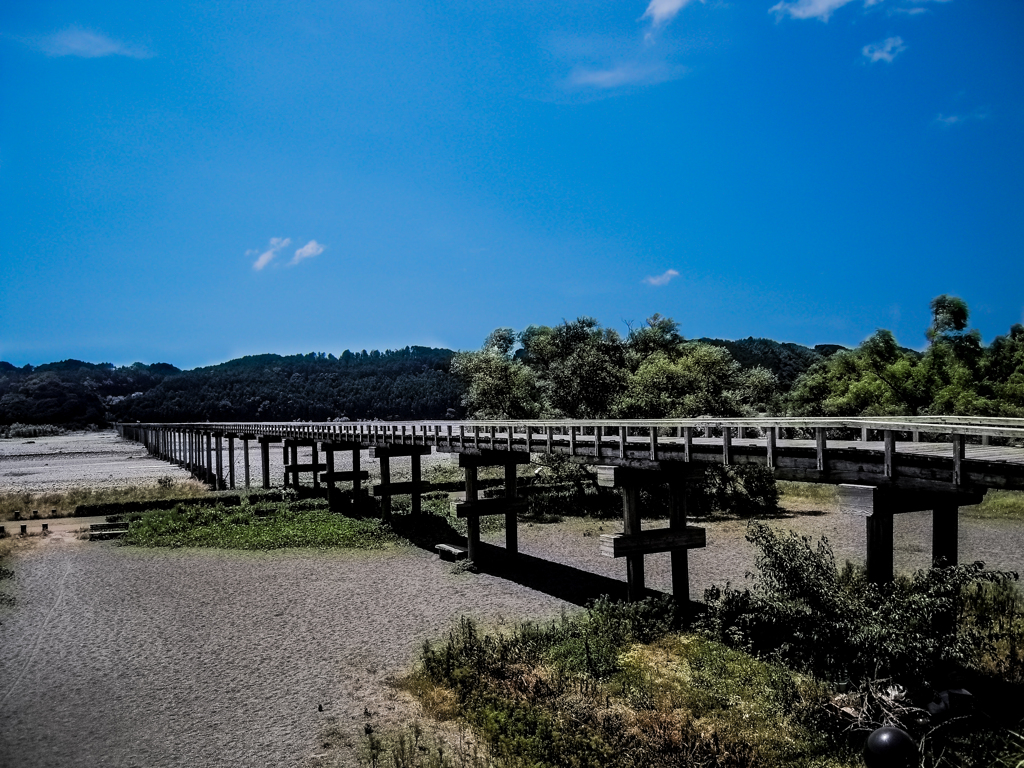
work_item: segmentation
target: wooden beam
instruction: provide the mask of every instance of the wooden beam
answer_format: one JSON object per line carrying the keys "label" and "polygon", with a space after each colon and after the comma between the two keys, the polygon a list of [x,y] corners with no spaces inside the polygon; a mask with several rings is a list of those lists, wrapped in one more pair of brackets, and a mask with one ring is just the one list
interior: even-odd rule
{"label": "wooden beam", "polygon": [[395,443],[384,446],[374,446],[369,449],[371,459],[378,459],[398,457],[404,457],[416,455],[428,455],[433,451],[430,445],[416,445]]}
{"label": "wooden beam", "polygon": [[404,482],[390,482],[386,484],[383,483],[372,487],[372,492],[374,496],[379,496],[388,497],[396,495],[410,494],[427,490],[427,484],[421,481],[408,481]]}
{"label": "wooden beam", "polygon": [[704,548],[706,544],[706,529],[697,527],[687,527],[677,530],[667,528],[642,531],[637,534],[604,534],[600,536],[601,555],[615,558],[633,555],[641,555],[685,549]]}
{"label": "wooden beam", "polygon": [[369,475],[368,471],[331,471],[328,467],[328,471],[320,473],[320,480],[327,483],[340,482],[351,482],[355,480],[369,480]]}
{"label": "wooden beam", "polygon": [[452,507],[456,513],[457,517],[465,518],[504,514],[515,514],[527,508],[527,499],[515,498],[487,498],[469,502],[451,502]]}
{"label": "wooden beam", "polygon": [[284,469],[285,473],[296,475],[299,473],[312,472],[321,472],[328,469],[328,468],[326,463],[301,463],[299,464],[289,464]]}
{"label": "wooden beam", "polygon": [[459,453],[459,464],[460,468],[517,465],[530,463],[530,453],[500,450],[492,450],[482,449],[479,454]]}
{"label": "wooden beam", "polygon": [[682,478],[702,476],[704,471],[703,466],[694,466],[688,465],[684,462],[674,462],[664,461],[649,469],[637,469],[629,467],[613,465],[600,465],[596,467],[596,474],[597,484],[602,487],[621,488],[630,485],[656,485],[668,482],[673,478]]}

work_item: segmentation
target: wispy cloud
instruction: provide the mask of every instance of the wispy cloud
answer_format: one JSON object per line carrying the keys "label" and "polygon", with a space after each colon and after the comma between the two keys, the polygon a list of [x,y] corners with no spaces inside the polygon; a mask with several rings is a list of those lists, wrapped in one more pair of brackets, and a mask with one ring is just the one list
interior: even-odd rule
{"label": "wispy cloud", "polygon": [[[797,19],[819,19],[824,22],[828,21],[833,12],[855,0],[782,0],[768,10],[780,18],[785,15]],[[891,3],[887,6],[890,14],[899,13],[913,15],[925,12],[923,5],[934,2],[942,3],[951,2],[951,0],[907,0],[895,5]],[[862,7],[867,8],[882,4],[885,0],[863,0]]]}
{"label": "wispy cloud", "polygon": [[[291,245],[291,238],[270,238],[268,249],[261,253],[252,266],[254,270],[259,271],[263,269],[275,258],[279,251]],[[247,250],[246,255],[251,256],[260,252],[257,250]]]}
{"label": "wispy cloud", "polygon": [[85,58],[96,58],[110,56],[122,56],[139,59],[153,58],[154,54],[143,46],[134,45],[115,40],[99,33],[76,27],[72,27],[33,41],[35,46],[44,53],[50,56],[75,56]]}
{"label": "wispy cloud", "polygon": [[669,283],[675,277],[679,276],[679,272],[673,269],[669,269],[661,275],[645,277],[642,282],[652,286],[663,286]]}
{"label": "wispy cloud", "polygon": [[[806,19],[817,18],[826,23],[832,13],[853,0],[797,0],[793,2],[781,1],[769,9],[769,13],[775,13],[778,18],[786,15],[796,19]],[[865,5],[870,5],[880,0],[869,0]]]}
{"label": "wispy cloud", "polygon": [[862,53],[871,63],[875,63],[879,61],[892,62],[898,54],[907,49],[902,38],[898,36],[887,38],[887,39],[880,43],[865,45],[862,49]]}
{"label": "wispy cloud", "polygon": [[985,120],[990,116],[988,110],[980,109],[966,114],[952,114],[946,115],[941,113],[935,118],[934,123],[940,127],[947,128],[963,124],[970,121]]}
{"label": "wispy cloud", "polygon": [[653,25],[658,26],[667,22],[674,18],[686,5],[690,4],[694,0],[651,0],[642,18],[650,18]]}
{"label": "wispy cloud", "polygon": [[311,258],[319,255],[326,249],[323,245],[318,243],[313,239],[304,246],[295,251],[293,259],[288,264],[294,265],[305,259]]}
{"label": "wispy cloud", "polygon": [[577,88],[613,89],[631,85],[646,85],[666,82],[683,76],[688,70],[685,66],[673,65],[663,62],[645,63],[630,61],[604,68],[596,68],[578,67],[571,72],[567,80],[569,86]]}

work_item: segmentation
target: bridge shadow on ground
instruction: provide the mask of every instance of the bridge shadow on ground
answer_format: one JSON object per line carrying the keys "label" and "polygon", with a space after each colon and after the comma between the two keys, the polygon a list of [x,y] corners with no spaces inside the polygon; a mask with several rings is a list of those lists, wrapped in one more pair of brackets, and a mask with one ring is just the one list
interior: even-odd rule
{"label": "bridge shadow on ground", "polygon": [[[626,582],[520,552],[510,558],[504,547],[480,542],[478,559],[474,563],[478,572],[498,577],[584,608],[598,597],[606,596],[615,601],[628,599],[628,588]],[[434,553],[437,544],[449,544],[465,547],[466,541],[443,517],[426,514],[421,516],[396,515],[389,520],[394,531],[418,548]],[[689,600],[688,610],[691,617],[703,611],[703,604]],[[667,594],[653,589],[646,589],[643,597],[662,598]]]}

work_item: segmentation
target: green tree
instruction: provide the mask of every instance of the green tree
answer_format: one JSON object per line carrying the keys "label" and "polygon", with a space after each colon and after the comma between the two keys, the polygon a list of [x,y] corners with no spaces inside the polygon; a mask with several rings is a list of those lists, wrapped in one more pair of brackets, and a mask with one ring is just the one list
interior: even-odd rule
{"label": "green tree", "polygon": [[482,350],[475,352],[459,352],[452,358],[451,373],[463,381],[466,387],[462,402],[469,414],[477,418],[507,419],[538,418],[542,412],[541,395],[536,373],[520,359],[516,358],[512,353],[518,338],[510,328],[500,328],[492,332],[485,341]]}
{"label": "green tree", "polygon": [[742,369],[725,348],[699,343],[688,343],[679,347],[673,356],[659,350],[646,357],[628,377],[626,388],[616,404],[615,414],[627,418],[653,418],[749,415],[764,409],[774,397],[777,386],[776,377],[764,368]]}

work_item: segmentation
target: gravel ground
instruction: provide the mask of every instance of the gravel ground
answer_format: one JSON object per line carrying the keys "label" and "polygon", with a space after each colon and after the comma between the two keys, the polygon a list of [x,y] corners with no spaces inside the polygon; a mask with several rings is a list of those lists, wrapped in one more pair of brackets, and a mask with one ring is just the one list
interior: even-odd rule
{"label": "gravel ground", "polygon": [[[432,553],[406,546],[379,552],[148,550],[76,540],[72,521],[54,521],[54,535],[22,541],[9,562],[17,577],[3,588],[16,595],[16,606],[0,609],[0,766],[318,766],[355,764],[367,722],[384,731],[419,715],[414,702],[386,681],[408,670],[423,639],[440,638],[463,615],[473,615],[489,627],[524,619],[553,617],[583,601],[568,595],[574,580],[602,587],[624,580],[625,564],[599,556],[599,533],[621,531],[618,521],[568,519],[555,525],[521,524],[520,549],[526,556],[564,565],[542,589],[488,574],[457,576]],[[107,470],[107,481],[124,482],[173,474],[178,469],[139,454],[137,447],[103,434],[89,437],[37,438],[34,448],[23,441],[0,441],[1,474],[6,483],[10,462],[33,460],[74,485],[76,466],[91,478],[92,456],[119,457],[123,475]],[[691,597],[700,598],[707,585],[741,582],[755,558],[740,522],[707,522],[708,548],[690,553]],[[1024,571],[1021,523],[962,517],[961,560],[983,559],[990,566]],[[864,521],[804,505],[800,515],[773,520],[771,524],[816,537],[827,534],[839,560],[863,561]],[[896,517],[896,565],[901,572],[929,565],[930,514],[917,512]],[[647,557],[647,585],[669,591],[669,555]],[[39,445],[53,439],[61,454],[41,455]],[[500,545],[503,531],[489,532],[484,539]],[[25,474],[17,482],[43,482]]]}
{"label": "gravel ground", "polygon": [[190,476],[186,471],[149,455],[141,445],[123,440],[113,431],[76,433],[48,437],[0,439],[0,493],[23,492],[60,492],[82,487],[111,488],[132,485],[155,485],[159,478],[169,476],[183,481]]}

